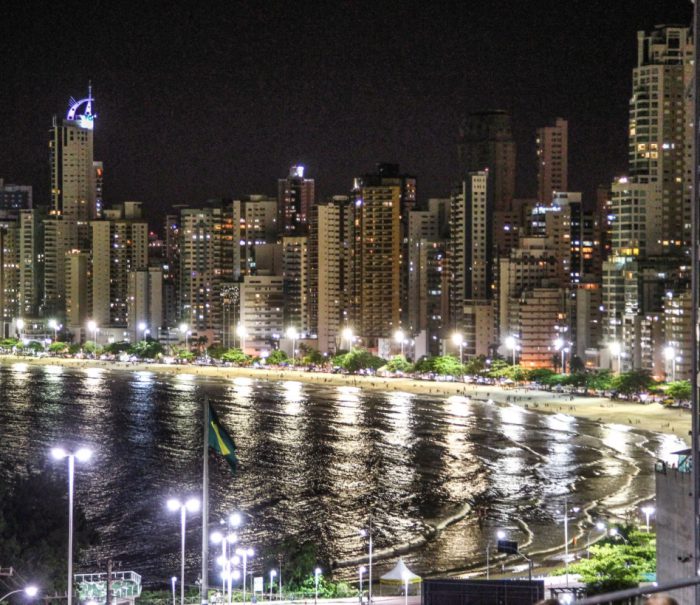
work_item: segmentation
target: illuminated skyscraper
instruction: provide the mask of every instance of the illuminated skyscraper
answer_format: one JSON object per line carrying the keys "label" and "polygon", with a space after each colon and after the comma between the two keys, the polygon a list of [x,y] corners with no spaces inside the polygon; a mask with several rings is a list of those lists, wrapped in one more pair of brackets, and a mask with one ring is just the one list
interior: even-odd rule
{"label": "illuminated skyscraper", "polygon": [[287,179],[278,179],[278,228],[281,236],[302,236],[307,234],[310,212],[315,199],[315,181],[304,177],[305,167],[300,165],[291,166]]}
{"label": "illuminated skyscraper", "polygon": [[45,242],[45,276],[43,309],[45,314],[61,317],[65,314],[65,294],[66,290],[65,259],[66,253],[73,250],[89,250],[90,240],[89,221],[97,217],[98,188],[100,200],[102,195],[102,165],[93,161],[93,131],[96,116],[93,112],[93,100],[91,86],[86,98],[77,101],[71,98],[67,117],[61,121],[55,115],[49,138],[51,181],[51,198],[48,218],[45,222],[46,237]]}

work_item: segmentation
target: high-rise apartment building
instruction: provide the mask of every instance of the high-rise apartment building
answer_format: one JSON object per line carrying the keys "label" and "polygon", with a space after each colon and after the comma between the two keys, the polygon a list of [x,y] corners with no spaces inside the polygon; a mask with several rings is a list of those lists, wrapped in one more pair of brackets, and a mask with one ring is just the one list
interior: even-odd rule
{"label": "high-rise apartment building", "polygon": [[[126,328],[129,322],[129,274],[133,271],[142,271],[148,269],[148,224],[142,217],[141,202],[127,201],[112,208],[103,210],[103,219],[91,222],[92,276],[92,318],[101,328]],[[154,335],[159,326],[148,326]]]}
{"label": "high-rise apartment building", "polygon": [[255,275],[258,271],[258,255],[261,246],[268,244],[274,244],[277,239],[278,225],[278,200],[261,195],[251,195],[233,201],[232,211],[233,217],[232,223],[233,231],[233,281],[239,281],[244,275]]}
{"label": "high-rise apartment building", "polygon": [[[690,205],[692,187],[693,117],[691,97],[693,42],[689,28],[674,26],[660,26],[648,33],[639,31],[637,64],[634,69],[629,119],[629,174],[613,182],[609,206],[610,252],[603,268],[604,350],[620,347],[620,369],[640,368],[657,371],[658,350],[675,335],[664,335],[664,327],[660,319],[667,303],[663,293],[670,291],[680,296],[688,285],[686,264],[690,241]],[[677,343],[678,349],[687,348],[685,343]],[[608,359],[618,356],[607,354]]]}
{"label": "high-rise apartment building", "polygon": [[355,179],[353,198],[355,206],[355,230],[352,255],[353,261],[352,300],[354,330],[372,344],[380,338],[389,338],[401,324],[402,310],[407,308],[406,300],[408,285],[407,259],[408,237],[407,229],[408,215],[415,202],[415,178],[399,174],[398,164],[379,164],[377,172]]}
{"label": "high-rise apartment building", "polygon": [[43,309],[45,314],[61,317],[65,311],[65,254],[76,249],[89,250],[90,242],[89,222],[97,217],[97,201],[102,195],[102,165],[93,161],[93,131],[95,120],[91,87],[88,96],[78,101],[71,99],[67,116],[62,120],[55,116],[49,138],[51,180],[51,198],[48,218],[46,222],[45,257],[45,276]]}
{"label": "high-rise apartment building", "polygon": [[278,224],[280,236],[299,236],[306,235],[308,231],[308,225],[311,209],[315,201],[315,181],[304,177],[305,167],[300,165],[293,165],[286,179],[278,179]]}
{"label": "high-rise apartment building", "polygon": [[352,260],[350,256],[353,244],[354,224],[354,206],[348,196],[334,196],[333,198],[319,204],[316,208],[316,223],[318,246],[317,258],[318,274],[317,303],[318,331],[318,349],[323,352],[334,352],[339,348],[343,329],[350,327],[348,315]]}
{"label": "high-rise apartment building", "polygon": [[536,142],[538,190],[538,200],[543,203],[548,203],[552,200],[552,196],[555,192],[568,191],[568,121],[562,118],[556,118],[554,124],[537,129]]}
{"label": "high-rise apartment building", "polygon": [[463,180],[464,176],[468,173],[488,170],[492,174],[493,202],[495,210],[509,209],[515,194],[516,156],[516,146],[512,131],[510,114],[502,109],[470,113],[464,121],[460,129],[457,147],[460,166],[459,181]]}
{"label": "high-rise apartment building", "polygon": [[6,184],[0,177],[0,212],[5,213],[17,213],[21,210],[31,209],[33,206],[32,186],[22,185]]}

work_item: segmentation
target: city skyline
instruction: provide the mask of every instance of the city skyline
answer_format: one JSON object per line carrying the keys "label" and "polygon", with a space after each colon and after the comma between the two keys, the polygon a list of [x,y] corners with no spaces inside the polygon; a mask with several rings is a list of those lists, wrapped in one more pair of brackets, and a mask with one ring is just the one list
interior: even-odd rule
{"label": "city skyline", "polygon": [[349,192],[352,177],[372,170],[379,161],[395,162],[418,177],[418,199],[449,194],[457,173],[455,143],[460,122],[468,112],[501,107],[511,112],[518,151],[517,196],[536,192],[535,131],[559,115],[570,121],[570,190],[582,190],[589,205],[595,187],[626,171],[626,119],[636,32],[661,22],[689,24],[691,4],[684,1],[667,1],[648,7],[624,1],[612,7],[595,2],[583,5],[587,19],[574,19],[576,7],[554,5],[459,8],[405,6],[403,14],[367,5],[337,5],[323,11],[297,7],[250,8],[237,14],[196,14],[175,8],[165,15],[141,7],[124,16],[99,5],[68,17],[19,8],[2,27],[21,30],[31,25],[37,33],[31,45],[17,45],[18,37],[4,36],[5,86],[0,93],[0,145],[12,152],[0,155],[0,172],[6,182],[33,185],[35,205],[49,201],[44,148],[52,114],[62,115],[69,95],[79,95],[93,79],[96,101],[95,157],[105,162],[105,203],[110,204],[129,199],[143,200],[146,215],[159,218],[174,203],[197,203],[212,197],[274,192],[276,180],[285,176],[291,164],[304,164],[317,185],[317,199]]}

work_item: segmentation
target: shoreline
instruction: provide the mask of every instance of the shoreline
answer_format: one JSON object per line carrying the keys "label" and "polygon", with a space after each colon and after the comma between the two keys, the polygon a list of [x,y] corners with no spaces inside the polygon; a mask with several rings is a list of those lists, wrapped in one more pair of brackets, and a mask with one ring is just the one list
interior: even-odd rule
{"label": "shoreline", "polygon": [[294,381],[321,385],[364,389],[385,392],[403,392],[420,395],[441,396],[464,396],[482,400],[491,400],[498,404],[517,405],[534,412],[554,414],[559,413],[604,424],[625,426],[631,429],[673,435],[683,440],[686,444],[690,442],[691,416],[690,411],[680,408],[667,408],[657,403],[644,404],[615,401],[602,397],[562,394],[546,391],[456,382],[427,381],[405,378],[348,375],[285,369],[260,369],[244,367],[229,367],[120,362],[53,357],[40,358],[9,355],[0,355],[0,363],[10,365],[19,364],[66,367],[80,369],[96,368],[106,370],[133,372],[150,372],[158,374],[199,376],[223,379],[245,378],[272,381]]}

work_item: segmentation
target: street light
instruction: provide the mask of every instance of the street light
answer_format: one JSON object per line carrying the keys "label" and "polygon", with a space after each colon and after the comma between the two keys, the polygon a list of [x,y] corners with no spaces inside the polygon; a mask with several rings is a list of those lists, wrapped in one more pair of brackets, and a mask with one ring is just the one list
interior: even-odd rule
{"label": "street light", "polygon": [[620,533],[618,527],[614,527],[609,529],[609,536],[622,539],[625,543],[629,544],[629,540],[622,534]]}
{"label": "street light", "polygon": [[97,336],[97,324],[94,320],[90,320],[87,325],[88,329],[89,330],[93,332],[93,342],[96,348],[97,344],[96,340]]}
{"label": "street light", "polygon": [[173,605],[176,605],[176,583],[177,579],[174,575],[172,578],[171,576],[172,594],[172,601]]}
{"label": "street light", "polygon": [[236,332],[239,337],[241,345],[241,351],[245,353],[245,339],[247,335],[247,332],[245,326],[239,323],[236,329]]}
{"label": "street light", "polygon": [[410,578],[409,574],[407,570],[404,570],[403,573],[404,586],[405,598],[405,605],[408,605],[408,594],[409,578]]}
{"label": "street light", "polygon": [[[587,542],[587,558],[591,559],[590,558],[590,550],[591,542],[590,538],[593,527],[588,531]],[[606,530],[606,526],[604,522],[599,521],[595,524],[594,528],[602,532]]]}
{"label": "street light", "polygon": [[[346,350],[350,350],[352,348],[352,344],[354,337],[353,330],[350,328],[344,328],[341,334],[342,340],[348,345]],[[342,348],[342,341],[341,346]]]}
{"label": "street light", "polygon": [[252,548],[244,549],[246,548],[240,548],[236,550],[236,554],[242,557],[243,563],[243,602],[246,603],[246,591],[247,563],[248,557],[251,557],[255,554]]}
{"label": "street light", "polygon": [[185,503],[181,503],[178,499],[172,498],[167,501],[167,506],[170,511],[174,512],[179,510],[181,519],[181,582],[180,595],[181,605],[184,605],[185,575],[185,546],[186,524],[186,511],[195,512],[199,510],[200,504],[199,500],[195,498],[188,499]]}
{"label": "street light", "polygon": [[617,370],[618,374],[621,373],[621,359],[622,347],[620,343],[616,341],[612,341],[608,346],[611,354],[612,355],[617,357]]}
{"label": "street light", "polygon": [[676,349],[672,346],[667,346],[664,350],[664,356],[667,361],[672,361],[672,381],[675,382],[676,378]]}
{"label": "street light", "polygon": [[565,363],[564,358],[565,360],[564,354],[565,356],[564,342],[561,337],[557,337],[554,341],[554,346],[556,350],[561,352],[561,368],[562,374],[565,373]]}
{"label": "street light", "polygon": [[30,598],[34,598],[38,593],[38,587],[31,585],[24,588],[15,590],[10,592],[6,594],[0,598],[0,602],[4,601],[4,600],[10,596],[18,593],[23,592]]}
{"label": "street light", "polygon": [[368,530],[362,529],[359,532],[362,537],[368,537],[368,603],[371,605],[372,601],[372,574],[373,552],[372,525],[371,518],[370,516],[369,528]]}
{"label": "street light", "polygon": [[655,513],[655,509],[654,507],[649,505],[649,506],[642,507],[641,510],[645,515],[646,519],[646,532],[649,533],[650,531],[650,516]]}
{"label": "street light", "polygon": [[54,331],[54,342],[58,341],[57,340],[57,334],[59,327],[59,323],[54,319],[50,319],[48,322],[48,327]]}
{"label": "street light", "polygon": [[54,447],[51,451],[52,458],[59,460],[68,459],[68,494],[69,498],[68,559],[68,582],[67,605],[72,605],[72,589],[73,575],[72,571],[73,563],[73,512],[74,490],[74,472],[76,459],[80,462],[87,462],[91,457],[92,453],[90,449],[86,448],[80,448],[73,452],[68,452],[64,449],[60,447]]}
{"label": "street light", "polygon": [[395,341],[399,343],[400,345],[400,351],[402,356],[404,355],[404,351],[405,333],[400,329],[399,329],[395,331],[394,336]]}
{"label": "street light", "polygon": [[181,323],[179,326],[179,330],[185,337],[186,351],[188,347],[188,337],[190,333],[188,324],[186,323]]}
{"label": "street light", "polygon": [[295,366],[295,342],[298,337],[298,333],[296,329],[292,326],[287,328],[286,333],[287,338],[292,339],[292,365]]}
{"label": "street light", "polygon": [[269,573],[270,577],[269,586],[269,599],[271,603],[273,599],[273,583],[275,576],[276,578],[277,573],[275,569],[271,569]]}
{"label": "street light", "polygon": [[463,350],[464,340],[462,334],[457,332],[452,335],[452,340],[453,344],[459,348],[460,354],[460,364],[463,365]]}
{"label": "street light", "polygon": [[515,336],[509,335],[505,340],[505,344],[507,348],[512,350],[512,365],[516,365],[516,360],[517,340]]}
{"label": "street light", "polygon": [[362,564],[359,568],[359,583],[360,603],[364,602],[363,601],[363,576],[366,571],[366,567]]}
{"label": "street light", "polygon": [[[566,586],[570,585],[569,584],[569,575],[568,571],[569,561],[569,548],[568,525],[569,517],[568,498],[565,498],[564,509],[564,527],[565,549],[565,564]],[[580,508],[578,507],[572,507],[571,512],[575,513],[579,512]]]}
{"label": "street light", "polygon": [[318,600],[318,591],[319,579],[321,575],[321,568],[317,567],[314,572],[315,586],[315,599],[314,603],[317,604]]}
{"label": "street light", "polygon": [[22,340],[22,332],[24,328],[25,324],[24,320],[22,318],[18,318],[16,321],[17,330],[18,330],[19,339]]}

